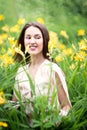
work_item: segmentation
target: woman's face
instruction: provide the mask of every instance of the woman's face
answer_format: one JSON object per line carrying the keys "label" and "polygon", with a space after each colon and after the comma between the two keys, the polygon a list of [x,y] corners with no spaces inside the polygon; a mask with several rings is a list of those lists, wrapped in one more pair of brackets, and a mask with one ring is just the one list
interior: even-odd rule
{"label": "woman's face", "polygon": [[36,27],[31,26],[27,28],[25,32],[24,41],[25,47],[27,52],[31,55],[36,55],[42,53],[43,47],[43,37],[41,32],[40,29],[39,29]]}

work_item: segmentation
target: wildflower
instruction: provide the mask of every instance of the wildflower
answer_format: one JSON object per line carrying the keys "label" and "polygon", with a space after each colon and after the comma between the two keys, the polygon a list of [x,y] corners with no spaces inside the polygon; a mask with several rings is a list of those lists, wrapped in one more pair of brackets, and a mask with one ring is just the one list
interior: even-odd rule
{"label": "wildflower", "polygon": [[86,40],[82,40],[77,44],[79,45],[79,49],[85,51],[87,50],[87,45],[85,41]]}
{"label": "wildflower", "polygon": [[55,58],[56,63],[57,62],[61,62],[63,60],[63,56],[61,55],[57,55]]}
{"label": "wildflower", "polygon": [[1,29],[6,32],[9,32],[9,28],[8,25],[6,25],[1,28]]}
{"label": "wildflower", "polygon": [[2,90],[0,93],[0,97],[1,96],[4,94]]}
{"label": "wildflower", "polygon": [[15,52],[15,50],[11,48],[8,48],[7,54],[13,56],[14,56]]}
{"label": "wildflower", "polygon": [[78,36],[84,36],[85,34],[85,30],[83,29],[79,29],[77,33]]}
{"label": "wildflower", "polygon": [[0,36],[0,39],[5,40],[7,40],[8,36],[8,34],[4,33],[3,32]]}
{"label": "wildflower", "polygon": [[4,104],[6,101],[4,97],[4,94],[1,90],[0,95],[0,104]]}
{"label": "wildflower", "polygon": [[14,49],[17,54],[18,52],[21,56],[25,57],[23,52],[21,50],[21,46],[17,47],[14,48]]}
{"label": "wildflower", "polygon": [[44,24],[44,20],[41,18],[37,18],[37,22],[42,23],[40,24]]}
{"label": "wildflower", "polygon": [[66,49],[64,49],[63,52],[65,55],[69,55],[72,54],[72,49],[70,48]]}
{"label": "wildflower", "polygon": [[9,37],[8,39],[10,44],[14,44],[14,37]]}
{"label": "wildflower", "polygon": [[75,68],[75,64],[71,64],[70,67],[71,70],[74,70]]}
{"label": "wildflower", "polygon": [[25,54],[28,52],[29,46],[28,44],[25,48]]}
{"label": "wildflower", "polygon": [[63,50],[67,47],[63,44],[61,42],[58,46],[58,48],[61,50]]}
{"label": "wildflower", "polygon": [[0,45],[2,45],[3,41],[1,37],[0,38]]}
{"label": "wildflower", "polygon": [[16,32],[16,33],[20,31],[19,28],[20,30],[19,25],[14,25],[14,26],[10,28],[10,32]]}
{"label": "wildflower", "polygon": [[[1,66],[0,64],[1,68],[3,66],[7,67],[11,64],[14,64],[14,61],[12,57],[6,54],[5,54],[1,56],[0,55],[1,62]],[[3,59],[4,59],[4,60],[3,61]]]}
{"label": "wildflower", "polygon": [[5,103],[5,99],[3,99],[0,95],[0,104],[4,104]]}
{"label": "wildflower", "polygon": [[74,57],[75,61],[84,61],[87,55],[84,51],[80,51],[79,53],[78,51]]}
{"label": "wildflower", "polygon": [[8,124],[5,122],[1,122],[0,120],[0,127],[8,127]]}
{"label": "wildflower", "polygon": [[4,20],[4,15],[0,14],[0,21]]}
{"label": "wildflower", "polygon": [[65,30],[61,30],[63,31],[60,31],[60,35],[68,39],[69,37]]}
{"label": "wildflower", "polygon": [[56,33],[51,31],[49,32],[50,38],[50,39],[48,47],[51,53],[52,53],[53,48],[57,48],[58,44],[58,38]]}
{"label": "wildflower", "polygon": [[25,24],[25,19],[23,18],[19,18],[17,22],[19,25]]}

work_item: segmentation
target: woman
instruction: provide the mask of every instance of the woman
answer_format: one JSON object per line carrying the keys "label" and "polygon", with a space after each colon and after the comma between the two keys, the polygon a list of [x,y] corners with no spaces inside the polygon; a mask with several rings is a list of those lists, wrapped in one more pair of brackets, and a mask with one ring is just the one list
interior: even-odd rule
{"label": "woman", "polygon": [[[22,101],[23,100],[27,99],[32,100],[34,96],[33,97],[34,93],[32,92],[35,92],[35,96],[39,96],[42,95],[46,96],[48,93],[49,90],[49,104],[51,101],[54,88],[56,93],[58,106],[60,110],[60,114],[63,116],[67,115],[71,107],[71,105],[70,101],[66,84],[65,77],[62,71],[58,65],[57,64],[50,61],[48,55],[48,50],[49,34],[47,30],[44,26],[39,23],[35,22],[31,22],[26,24],[21,32],[21,33],[18,40],[18,45],[21,45],[21,49],[24,54],[25,54],[27,47],[27,63],[26,65],[19,68],[15,80],[16,78],[14,97],[13,95],[13,100],[19,100],[19,97],[18,92],[20,93],[21,97]],[[32,107],[32,105],[27,107],[27,104],[26,106],[26,111],[27,115],[30,111],[29,112],[29,107]],[[31,81],[33,82],[34,88],[35,91],[32,91],[31,85]],[[22,60],[18,55],[18,57],[21,61]]]}

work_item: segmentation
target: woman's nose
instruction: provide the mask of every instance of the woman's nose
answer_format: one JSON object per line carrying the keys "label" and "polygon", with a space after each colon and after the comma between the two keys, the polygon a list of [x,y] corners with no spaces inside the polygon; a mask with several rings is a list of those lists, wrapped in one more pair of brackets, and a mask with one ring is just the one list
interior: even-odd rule
{"label": "woman's nose", "polygon": [[30,41],[30,43],[35,43],[35,38],[33,36]]}

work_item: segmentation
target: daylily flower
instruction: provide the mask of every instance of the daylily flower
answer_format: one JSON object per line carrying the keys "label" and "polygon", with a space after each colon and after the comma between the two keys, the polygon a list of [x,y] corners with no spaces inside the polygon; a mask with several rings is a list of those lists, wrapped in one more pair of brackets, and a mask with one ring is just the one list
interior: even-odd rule
{"label": "daylily flower", "polygon": [[77,33],[78,36],[84,36],[85,34],[85,30],[83,29],[79,29]]}
{"label": "daylily flower", "polygon": [[5,122],[1,122],[0,120],[0,127],[8,127],[8,124]]}
{"label": "daylily flower", "polygon": [[6,101],[4,97],[4,94],[1,90],[0,95],[0,104],[4,104]]}
{"label": "daylily flower", "polygon": [[17,22],[19,25],[25,24],[25,21],[27,21],[23,18],[19,18]]}
{"label": "daylily flower", "polygon": [[40,24],[44,24],[44,20],[41,18],[37,18],[37,22],[42,23]]}
{"label": "daylily flower", "polygon": [[60,35],[68,39],[69,37],[65,30],[61,30],[63,31],[60,31]]}
{"label": "daylily flower", "polygon": [[4,15],[0,14],[0,21],[4,20]]}

